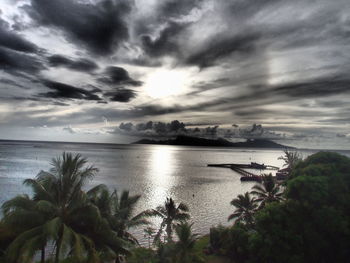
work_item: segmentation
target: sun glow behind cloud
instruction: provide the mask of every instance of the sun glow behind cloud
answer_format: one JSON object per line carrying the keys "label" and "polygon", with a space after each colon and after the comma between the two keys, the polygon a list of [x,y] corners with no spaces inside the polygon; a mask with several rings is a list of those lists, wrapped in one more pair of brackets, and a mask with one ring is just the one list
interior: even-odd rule
{"label": "sun glow behind cloud", "polygon": [[145,88],[146,94],[153,98],[163,98],[168,97],[174,95],[178,95],[184,92],[189,81],[187,72],[177,70],[159,69],[154,72],[149,74],[145,84]]}

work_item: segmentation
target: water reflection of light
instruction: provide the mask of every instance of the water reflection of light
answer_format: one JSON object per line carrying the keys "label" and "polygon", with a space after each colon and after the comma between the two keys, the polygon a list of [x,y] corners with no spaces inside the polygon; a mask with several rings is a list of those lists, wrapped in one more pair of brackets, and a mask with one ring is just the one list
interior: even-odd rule
{"label": "water reflection of light", "polygon": [[149,183],[149,192],[150,202],[151,206],[157,206],[163,204],[166,198],[172,195],[172,187],[174,186],[175,180],[174,174],[176,161],[175,155],[175,151],[171,147],[165,146],[153,146],[150,154],[149,163],[149,167],[148,171],[146,171]]}

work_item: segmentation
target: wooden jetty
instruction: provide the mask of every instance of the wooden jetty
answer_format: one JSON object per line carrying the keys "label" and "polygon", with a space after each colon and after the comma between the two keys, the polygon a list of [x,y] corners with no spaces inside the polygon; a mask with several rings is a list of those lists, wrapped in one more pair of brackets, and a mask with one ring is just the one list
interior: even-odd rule
{"label": "wooden jetty", "polygon": [[218,167],[227,168],[231,168],[232,166],[237,167],[244,169],[249,169],[268,170],[278,170],[279,168],[279,167],[268,165],[252,162],[251,164],[239,164],[231,163],[213,164],[209,164],[206,166],[211,167]]}
{"label": "wooden jetty", "polygon": [[236,164],[232,163],[214,164],[209,164],[206,166],[211,167],[229,168],[243,176],[239,179],[242,181],[256,181],[261,182],[262,180],[262,176],[249,172],[243,169],[247,169],[268,170],[278,170],[279,168],[277,167],[268,165],[260,164],[252,162],[251,164]]}

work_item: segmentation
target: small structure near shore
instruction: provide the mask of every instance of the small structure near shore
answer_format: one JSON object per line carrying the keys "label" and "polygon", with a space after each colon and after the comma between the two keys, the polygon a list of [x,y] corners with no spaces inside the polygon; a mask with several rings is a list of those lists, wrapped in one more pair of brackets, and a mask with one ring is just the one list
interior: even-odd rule
{"label": "small structure near shore", "polygon": [[229,168],[243,176],[239,179],[242,181],[256,181],[261,182],[262,180],[262,176],[260,175],[255,174],[245,170],[244,169],[268,170],[279,170],[279,168],[275,166],[268,165],[251,162],[251,164],[236,164],[232,163],[216,164],[209,164],[206,166],[211,167]]}

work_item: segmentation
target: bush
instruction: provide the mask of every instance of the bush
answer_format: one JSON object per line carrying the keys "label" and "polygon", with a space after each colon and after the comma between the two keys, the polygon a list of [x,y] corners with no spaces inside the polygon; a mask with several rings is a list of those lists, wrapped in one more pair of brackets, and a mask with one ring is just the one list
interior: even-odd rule
{"label": "bush", "polygon": [[292,178],[287,182],[286,201],[282,203],[270,205],[256,214],[255,234],[250,239],[251,254],[257,255],[256,260],[252,258],[252,262],[335,262],[348,262],[350,251],[348,247],[350,240],[350,159],[335,153],[321,152],[308,157],[305,161],[299,163],[293,172]]}
{"label": "bush", "polygon": [[236,224],[231,227],[225,227],[221,226],[215,227],[210,229],[210,245],[211,251],[216,254],[225,256],[229,258],[235,262],[245,262],[248,260],[249,250],[248,245],[249,247],[249,238],[250,232],[244,225],[240,224]]}
{"label": "bush", "polygon": [[132,252],[130,256],[128,256],[127,261],[129,263],[155,263],[155,252],[151,249],[140,247],[132,250]]}
{"label": "bush", "polygon": [[210,251],[216,254],[221,254],[220,251],[223,248],[226,241],[228,237],[228,228],[225,227],[221,225],[218,225],[220,226],[210,228],[210,236],[209,234],[210,239],[209,243],[210,247]]}

